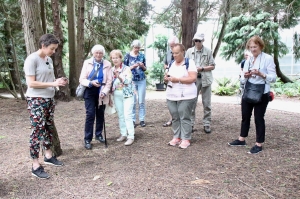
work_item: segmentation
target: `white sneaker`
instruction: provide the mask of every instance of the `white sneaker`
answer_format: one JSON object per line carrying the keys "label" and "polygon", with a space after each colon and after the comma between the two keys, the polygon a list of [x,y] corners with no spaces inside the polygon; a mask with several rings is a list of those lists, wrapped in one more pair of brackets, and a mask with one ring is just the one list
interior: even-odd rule
{"label": "white sneaker", "polygon": [[129,137],[125,143],[126,146],[128,146],[132,144],[133,144],[134,140],[135,139],[131,139]]}
{"label": "white sneaker", "polygon": [[115,141],[120,142],[121,142],[125,140],[126,140],[127,137],[126,136],[122,136],[120,137]]}

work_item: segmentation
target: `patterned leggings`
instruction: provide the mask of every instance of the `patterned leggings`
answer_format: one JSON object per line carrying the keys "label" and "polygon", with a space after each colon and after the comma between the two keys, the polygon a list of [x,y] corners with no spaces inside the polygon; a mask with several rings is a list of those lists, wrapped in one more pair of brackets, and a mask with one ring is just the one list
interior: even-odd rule
{"label": "patterned leggings", "polygon": [[50,98],[32,97],[27,97],[27,103],[28,107],[27,108],[29,112],[30,116],[31,131],[30,140],[30,156],[34,159],[39,158],[40,145],[40,141],[42,141],[43,147],[46,150],[50,149],[50,147],[52,143],[53,121],[54,112],[55,108],[55,103],[54,99]]}

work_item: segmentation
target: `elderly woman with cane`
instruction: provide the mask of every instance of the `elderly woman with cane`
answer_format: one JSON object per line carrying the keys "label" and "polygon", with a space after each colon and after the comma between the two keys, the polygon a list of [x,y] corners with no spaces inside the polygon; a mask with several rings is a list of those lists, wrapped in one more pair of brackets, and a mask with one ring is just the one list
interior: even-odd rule
{"label": "elderly woman with cane", "polygon": [[102,135],[105,107],[109,100],[108,95],[111,87],[112,81],[112,72],[111,65],[109,61],[103,59],[105,52],[105,48],[101,45],[96,45],[92,48],[91,52],[93,56],[90,58],[84,61],[79,81],[83,85],[87,87],[84,93],[84,97],[86,113],[85,125],[84,134],[84,144],[85,148],[89,150],[93,148],[91,142],[93,137],[94,125],[95,118],[96,118],[95,139],[101,142],[106,142]]}
{"label": "elderly woman with cane", "polygon": [[166,93],[167,103],[170,113],[172,117],[172,128],[174,135],[172,140],[168,144],[172,146],[180,145],[178,146],[183,149],[187,148],[190,144],[192,129],[192,125],[191,116],[196,102],[197,96],[197,89],[195,83],[197,76],[197,69],[195,63],[192,59],[184,58],[185,48],[182,44],[175,44],[172,51],[174,58],[174,62],[170,64],[168,71],[164,78],[168,85]]}

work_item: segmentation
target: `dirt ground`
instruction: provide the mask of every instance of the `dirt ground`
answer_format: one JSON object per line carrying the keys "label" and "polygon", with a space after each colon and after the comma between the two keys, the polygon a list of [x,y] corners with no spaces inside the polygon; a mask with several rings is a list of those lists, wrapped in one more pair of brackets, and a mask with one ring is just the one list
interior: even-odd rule
{"label": "dirt ground", "polygon": [[83,148],[83,131],[85,115],[84,105],[82,101],[58,102],[55,115],[55,123],[59,133],[63,154],[58,158],[66,164],[62,167],[56,167],[44,165],[45,169],[52,177],[47,180],[41,180],[31,175],[31,159],[29,155],[29,120],[25,102],[21,100],[9,99],[0,99],[0,198],[54,198],[89,198],[142,199],[154,198],[211,199],[219,198],[258,199],[272,198],[289,199],[300,198],[299,182],[300,176],[299,124],[300,114],[273,110],[267,110],[266,117],[266,139],[263,152],[255,155],[246,154],[255,142],[255,127],[252,121],[246,147],[231,147],[226,144],[239,136],[240,124],[240,105],[213,103],[212,134],[205,134],[200,123],[202,116],[202,106],[198,102],[196,132],[192,135],[191,146],[184,150],[166,145],[172,138],[171,128],[161,127],[167,117],[168,111],[164,100],[147,100],[147,126],[143,128],[139,126],[136,129],[136,138],[133,146],[124,146],[124,143],[115,142],[119,135],[117,115],[106,116],[106,125],[108,144],[107,149],[101,144],[93,140],[93,149],[89,151]]}

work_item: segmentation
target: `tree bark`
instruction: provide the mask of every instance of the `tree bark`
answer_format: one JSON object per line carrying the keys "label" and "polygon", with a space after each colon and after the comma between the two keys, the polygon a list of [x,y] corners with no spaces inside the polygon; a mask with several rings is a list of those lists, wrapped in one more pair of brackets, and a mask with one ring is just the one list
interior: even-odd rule
{"label": "tree bark", "polygon": [[38,0],[19,0],[20,4],[21,4],[22,20],[25,41],[26,47],[27,56],[39,49],[38,48],[38,42],[39,38],[42,34],[41,22],[39,21],[40,15],[39,4]]}
{"label": "tree bark", "polygon": [[198,25],[197,16],[198,4],[198,0],[181,0],[182,12],[182,25],[181,23],[182,29],[182,43],[185,47],[187,49],[191,47],[192,47],[193,43],[192,42],[193,37],[197,30]]}
{"label": "tree bark", "polygon": [[[84,28],[85,16],[84,18],[85,12],[85,0],[79,0],[78,3],[78,12],[77,25],[77,51],[76,49],[77,55],[76,54],[77,59],[76,70],[77,70],[76,75],[77,83],[79,80],[79,78],[84,60]],[[75,94],[75,91],[74,92]]]}
{"label": "tree bark", "polygon": [[45,35],[47,32],[47,24],[46,15],[45,0],[40,0],[41,16],[42,30]]}
{"label": "tree bark", "polygon": [[[58,38],[60,42],[58,45],[58,47],[52,57],[53,60],[55,77],[57,78],[66,76],[64,71],[62,62],[63,46],[64,42],[63,33],[61,25],[60,14],[60,10],[59,1],[57,0],[51,0],[53,19],[53,25],[54,35]],[[70,101],[70,94],[69,89],[66,85],[65,87],[60,87],[58,91],[56,93],[55,98],[62,101]]]}
{"label": "tree bark", "polygon": [[67,0],[67,5],[68,25],[68,34],[69,54],[69,84],[70,82],[69,87],[72,96],[75,96],[76,86],[77,88],[79,76],[77,76],[77,72],[76,65],[77,67],[76,44],[76,39],[75,18],[75,5],[73,0]]}

